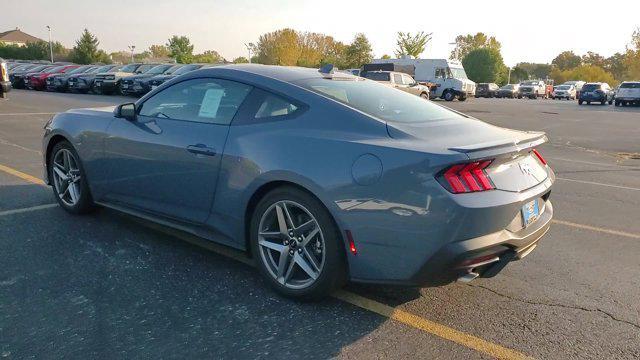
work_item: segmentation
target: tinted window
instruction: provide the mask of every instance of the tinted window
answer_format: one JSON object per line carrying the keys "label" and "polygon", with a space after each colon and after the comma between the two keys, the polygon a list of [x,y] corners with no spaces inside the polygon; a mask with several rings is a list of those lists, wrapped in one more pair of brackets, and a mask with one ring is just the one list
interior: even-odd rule
{"label": "tinted window", "polygon": [[158,65],[148,69],[145,72],[145,68],[141,67],[138,71],[142,71],[148,74],[161,74],[165,72],[168,69],[172,67],[172,65],[171,65],[165,64],[167,65]]}
{"label": "tinted window", "polygon": [[173,75],[181,75],[200,68],[203,65],[184,65],[173,73]]}
{"label": "tinted window", "polygon": [[585,92],[594,91],[600,89],[600,85],[598,84],[587,84],[583,86],[582,90]]}
{"label": "tinted window", "polygon": [[435,77],[438,78],[446,78],[446,69],[442,68],[437,68],[435,71]]}
{"label": "tinted window", "polygon": [[318,94],[328,97],[375,117],[390,122],[424,122],[461,117],[457,114],[443,107],[406,92],[400,91],[376,82],[357,78],[353,80],[337,80],[313,78],[296,81],[295,83]]}
{"label": "tinted window", "polygon": [[639,89],[640,87],[640,83],[624,83],[620,85],[620,88],[630,88]]}
{"label": "tinted window", "polygon": [[172,85],[144,102],[139,115],[151,117],[202,122],[226,125],[230,123],[238,109],[252,88],[251,86],[231,81],[216,79],[193,79]]}
{"label": "tinted window", "polygon": [[286,100],[278,96],[270,94],[267,94],[258,109],[255,116],[256,119],[279,116],[289,115],[296,111],[298,107]]}
{"label": "tinted window", "polygon": [[372,80],[379,81],[390,81],[390,74],[385,72],[365,72],[363,76],[364,77]]}
{"label": "tinted window", "polygon": [[137,64],[130,64],[125,66],[124,66],[120,68],[120,71],[125,72],[133,72],[137,69],[139,65]]}

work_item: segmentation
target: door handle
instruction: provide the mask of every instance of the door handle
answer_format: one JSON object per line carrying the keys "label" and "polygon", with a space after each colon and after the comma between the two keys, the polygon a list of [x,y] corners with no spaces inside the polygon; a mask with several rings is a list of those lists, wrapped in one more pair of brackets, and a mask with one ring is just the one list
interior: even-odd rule
{"label": "door handle", "polygon": [[215,156],[217,151],[213,148],[207,147],[206,145],[202,144],[196,144],[194,145],[188,145],[186,149],[193,154],[211,156]]}

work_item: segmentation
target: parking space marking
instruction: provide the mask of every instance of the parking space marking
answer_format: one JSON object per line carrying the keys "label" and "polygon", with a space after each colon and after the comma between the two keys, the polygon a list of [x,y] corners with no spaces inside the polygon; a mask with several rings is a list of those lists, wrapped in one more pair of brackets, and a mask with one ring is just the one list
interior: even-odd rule
{"label": "parking space marking", "polygon": [[384,304],[350,292],[341,290],[334,294],[333,296],[343,301],[378,314],[388,318],[439,337],[456,343],[477,351],[499,359],[530,359],[531,357],[519,352],[485,340],[458,330],[449,327],[426,319],[419,316]]}
{"label": "parking space marking", "polygon": [[39,205],[35,206],[26,208],[15,209],[3,211],[0,211],[0,217],[5,216],[35,211],[52,208],[54,207],[58,207],[58,203],[51,203],[53,204],[49,204]]}
{"label": "parking space marking", "polygon": [[640,239],[640,234],[633,233],[616,230],[599,227],[595,226],[587,225],[561,220],[553,219],[552,222],[558,224],[592,231],[605,233],[629,238]]}
{"label": "parking space marking", "polygon": [[569,162],[574,163],[578,163],[590,165],[616,167],[620,167],[631,168],[633,169],[638,168],[628,165],[624,165],[617,163],[609,163],[595,162],[571,159],[556,157],[545,156],[546,159],[557,160]]}
{"label": "parking space marking", "polygon": [[0,164],[0,171],[2,171],[11,175],[13,175],[24,180],[34,184],[41,185],[45,185],[45,183],[40,179],[34,176],[25,173],[4,165]]}
{"label": "parking space marking", "polygon": [[637,191],[640,191],[640,188],[618,185],[602,183],[583,180],[571,179],[567,178],[557,177],[557,179],[572,182],[587,184],[592,185],[602,186],[621,189]]}

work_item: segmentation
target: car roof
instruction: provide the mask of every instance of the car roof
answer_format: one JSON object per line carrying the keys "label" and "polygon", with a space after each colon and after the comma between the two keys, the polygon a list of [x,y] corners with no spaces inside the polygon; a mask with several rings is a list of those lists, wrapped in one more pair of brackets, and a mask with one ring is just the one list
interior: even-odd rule
{"label": "car roof", "polygon": [[[202,68],[193,72],[196,73],[205,75],[208,73],[216,73],[222,70],[232,70],[249,73],[261,76],[275,79],[286,82],[294,82],[298,80],[314,78],[324,78],[323,74],[314,68],[309,68],[289,66],[262,65],[260,64],[230,64],[206,68]],[[357,77],[353,75],[343,73],[339,73],[341,78],[352,77],[356,79]]]}

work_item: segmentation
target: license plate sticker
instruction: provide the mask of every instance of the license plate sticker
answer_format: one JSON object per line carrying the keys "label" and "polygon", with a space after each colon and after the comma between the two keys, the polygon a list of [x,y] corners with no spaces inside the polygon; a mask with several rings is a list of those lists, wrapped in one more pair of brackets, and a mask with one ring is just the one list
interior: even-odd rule
{"label": "license plate sticker", "polygon": [[525,228],[537,220],[539,216],[539,207],[537,199],[535,199],[528,203],[523,206],[521,211],[522,213]]}

